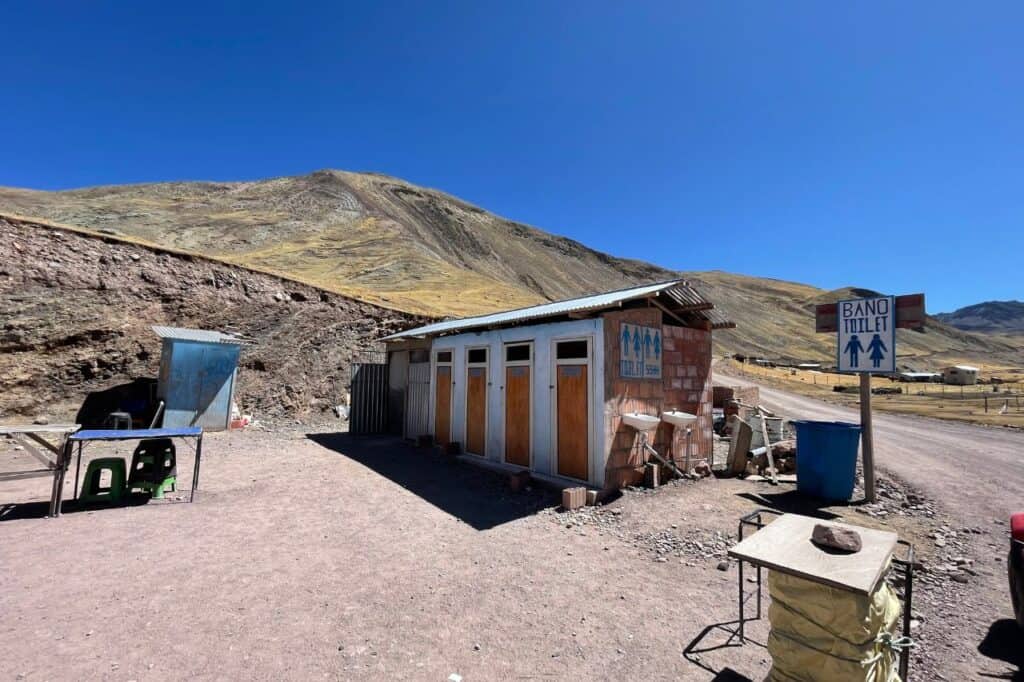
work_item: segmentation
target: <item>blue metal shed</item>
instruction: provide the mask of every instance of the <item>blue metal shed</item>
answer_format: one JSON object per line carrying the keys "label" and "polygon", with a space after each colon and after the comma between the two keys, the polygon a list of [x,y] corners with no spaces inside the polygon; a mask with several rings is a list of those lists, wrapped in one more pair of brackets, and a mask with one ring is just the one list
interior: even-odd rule
{"label": "blue metal shed", "polygon": [[241,346],[245,341],[233,335],[213,331],[157,326],[152,329],[163,340],[157,396],[165,403],[162,427],[198,426],[208,431],[223,430],[229,428],[233,395]]}

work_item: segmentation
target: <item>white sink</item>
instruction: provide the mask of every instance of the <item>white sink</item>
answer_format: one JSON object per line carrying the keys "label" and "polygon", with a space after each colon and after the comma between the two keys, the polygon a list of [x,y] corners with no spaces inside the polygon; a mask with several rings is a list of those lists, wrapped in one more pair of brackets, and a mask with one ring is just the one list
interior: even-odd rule
{"label": "white sink", "polygon": [[698,416],[690,413],[679,411],[662,412],[661,419],[677,427],[690,427],[698,420]]}
{"label": "white sink", "polygon": [[635,412],[622,414],[622,420],[626,425],[630,426],[639,431],[643,432],[655,430],[661,421],[658,417]]}

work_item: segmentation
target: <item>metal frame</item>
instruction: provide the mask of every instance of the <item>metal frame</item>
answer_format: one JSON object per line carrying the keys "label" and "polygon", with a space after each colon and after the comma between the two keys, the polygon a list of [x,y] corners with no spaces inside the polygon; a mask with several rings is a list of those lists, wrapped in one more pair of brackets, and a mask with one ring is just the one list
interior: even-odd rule
{"label": "metal frame", "polygon": [[[118,437],[107,437],[95,439],[77,439],[70,437],[65,441],[65,465],[63,471],[67,470],[71,460],[74,444],[78,443],[78,447],[74,491],[76,501],[79,497],[79,483],[83,446],[86,442],[109,441],[147,440],[145,436],[134,435],[122,438]],[[190,492],[189,503],[193,503],[195,492],[198,487],[202,449],[203,431],[195,435],[180,435],[171,437],[183,439],[196,438],[195,453],[195,458]],[[57,515],[59,515],[61,491],[59,491],[57,502]],[[63,474],[62,472],[60,485],[63,486]]]}
{"label": "metal frame", "polygon": [[[913,595],[913,572],[916,565],[913,545],[906,541],[898,540],[897,543],[907,548],[907,559],[902,559],[893,555],[891,561],[894,566],[902,569],[904,573],[903,637],[909,637]],[[762,518],[763,513],[781,517],[783,512],[773,509],[759,508],[741,517],[738,523],[738,541],[743,542],[745,527],[753,527],[759,530],[767,525]],[[745,643],[745,601],[750,596],[744,594],[744,559],[738,559],[738,603],[739,619],[736,634],[741,645]],[[756,571],[756,616],[750,620],[759,620],[762,616],[762,565],[754,564]],[[910,652],[907,647],[900,651],[899,673],[902,680],[906,681],[908,677]]]}

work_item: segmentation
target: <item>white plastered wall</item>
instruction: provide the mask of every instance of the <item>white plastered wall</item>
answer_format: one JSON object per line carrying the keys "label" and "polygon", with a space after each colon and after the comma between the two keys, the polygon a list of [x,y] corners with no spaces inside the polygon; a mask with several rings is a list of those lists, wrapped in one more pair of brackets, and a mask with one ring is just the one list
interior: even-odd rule
{"label": "white plastered wall", "polygon": [[532,469],[541,474],[557,476],[553,425],[555,418],[553,400],[555,391],[550,388],[554,383],[554,345],[556,341],[586,339],[590,341],[589,469],[589,484],[599,487],[603,486],[605,466],[604,421],[604,373],[603,320],[598,318],[460,334],[433,339],[431,352],[430,423],[434,424],[434,397],[436,393],[436,351],[453,350],[452,367],[453,380],[451,434],[452,440],[466,444],[466,404],[467,348],[488,347],[487,425],[485,458],[496,463],[504,463],[505,420],[504,415],[504,346],[510,343],[533,342],[531,428]]}

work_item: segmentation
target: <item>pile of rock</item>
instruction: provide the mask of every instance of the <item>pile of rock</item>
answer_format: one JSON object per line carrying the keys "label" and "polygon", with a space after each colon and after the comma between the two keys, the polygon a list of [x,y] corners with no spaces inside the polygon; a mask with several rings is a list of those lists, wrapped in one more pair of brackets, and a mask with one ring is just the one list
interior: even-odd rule
{"label": "pile of rock", "polygon": [[670,528],[648,533],[637,533],[633,539],[633,545],[648,554],[658,562],[664,562],[673,557],[681,560],[689,565],[696,565],[690,559],[698,559],[702,560],[717,559],[723,561],[727,560],[727,550],[736,540],[726,532],[688,529],[684,538],[678,534],[678,524],[673,524]]}

